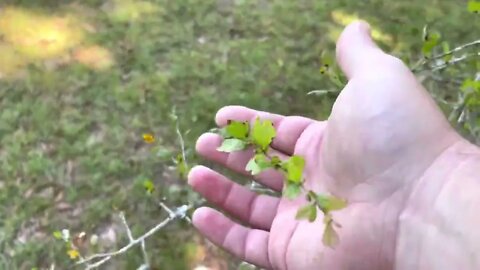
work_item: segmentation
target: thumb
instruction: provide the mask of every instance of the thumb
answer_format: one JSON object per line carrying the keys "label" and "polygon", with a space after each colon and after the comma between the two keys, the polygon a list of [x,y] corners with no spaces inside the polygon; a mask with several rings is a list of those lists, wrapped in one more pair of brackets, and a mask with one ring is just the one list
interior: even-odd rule
{"label": "thumb", "polygon": [[337,61],[345,74],[349,79],[353,77],[355,73],[373,67],[372,64],[381,58],[386,55],[375,43],[372,39],[370,32],[370,28],[369,24],[363,21],[355,21],[347,26],[341,34],[337,42],[336,49],[336,53]]}

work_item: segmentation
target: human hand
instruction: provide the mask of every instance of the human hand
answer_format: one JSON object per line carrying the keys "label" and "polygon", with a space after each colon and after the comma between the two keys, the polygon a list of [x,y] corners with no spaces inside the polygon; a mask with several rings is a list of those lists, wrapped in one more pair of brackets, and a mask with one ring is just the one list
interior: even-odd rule
{"label": "human hand", "polygon": [[[217,114],[216,121],[219,126],[225,126],[228,120],[252,121],[258,117],[272,121],[278,132],[270,150],[281,157],[300,155],[307,161],[304,175],[306,188],[319,192],[326,192],[348,200],[350,206],[334,214],[335,220],[343,226],[338,232],[341,241],[334,250],[322,244],[324,225],[320,217],[313,223],[295,220],[296,210],[307,202],[302,198],[293,201],[255,193],[208,168],[201,166],[194,167],[189,174],[189,184],[205,198],[247,226],[240,225],[217,211],[206,207],[195,210],[193,224],[209,239],[242,259],[267,269],[369,269],[474,269],[456,267],[473,265],[459,263],[458,256],[452,258],[450,268],[443,262],[452,254],[442,250],[432,252],[436,244],[446,244],[454,240],[441,237],[448,227],[444,220],[423,220],[433,216],[433,209],[427,209],[449,178],[435,171],[458,175],[457,167],[464,157],[458,153],[477,155],[478,151],[459,136],[450,126],[432,99],[410,71],[401,61],[381,51],[370,38],[368,25],[362,22],[354,22],[345,29],[337,44],[337,60],[349,80],[334,105],[328,121],[317,121],[297,116],[283,116],[236,106],[223,107]],[[198,139],[197,150],[201,155],[239,173],[249,174],[244,169],[252,155],[251,151],[225,153],[216,151],[222,140],[219,135],[205,134]],[[279,192],[282,188],[283,180],[280,173],[270,170],[257,175],[255,180]],[[426,239],[428,251],[418,247],[421,233],[429,233],[427,224],[438,230],[437,239]],[[458,192],[458,186],[442,192],[451,193]],[[434,259],[443,252],[445,256],[442,260]],[[457,202],[459,208],[465,204],[465,200]],[[415,225],[413,220],[422,220]]]}

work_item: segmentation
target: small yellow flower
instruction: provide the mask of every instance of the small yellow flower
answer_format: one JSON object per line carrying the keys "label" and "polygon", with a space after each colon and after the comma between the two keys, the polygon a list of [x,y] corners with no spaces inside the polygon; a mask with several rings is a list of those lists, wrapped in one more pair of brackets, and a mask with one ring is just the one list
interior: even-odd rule
{"label": "small yellow flower", "polygon": [[146,143],[153,143],[155,142],[155,138],[153,134],[148,133],[144,133],[146,134],[143,134],[143,138]]}
{"label": "small yellow flower", "polygon": [[80,254],[78,251],[79,250],[73,249],[71,249],[67,251],[67,253],[70,258],[70,259],[74,260],[78,258],[79,258]]}

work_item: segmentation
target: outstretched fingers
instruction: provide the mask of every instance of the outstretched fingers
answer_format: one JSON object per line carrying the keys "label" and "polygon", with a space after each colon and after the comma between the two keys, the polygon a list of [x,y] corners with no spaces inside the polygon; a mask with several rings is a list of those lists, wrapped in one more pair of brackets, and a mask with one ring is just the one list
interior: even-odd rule
{"label": "outstretched fingers", "polygon": [[216,210],[207,207],[203,207],[196,210],[193,215],[193,223],[196,228],[213,243],[222,247],[236,256],[243,260],[264,268],[271,269],[271,267],[268,256],[268,246],[269,232],[256,229],[251,229],[235,223]]}
{"label": "outstretched fingers", "polygon": [[228,179],[224,176],[208,168],[201,166],[196,166],[189,173],[188,181],[194,190],[198,192],[210,202],[246,223],[252,227],[267,230],[269,230],[275,217],[281,199],[266,195],[259,195],[245,187],[238,184]]}
{"label": "outstretched fingers", "polygon": [[[250,177],[250,173],[245,170],[247,164],[253,156],[253,149],[228,153],[217,151],[217,149],[222,143],[222,139],[219,135],[210,133],[204,134],[198,139],[196,147],[197,152],[209,160],[216,162],[234,171]],[[256,181],[276,191],[281,191],[283,186],[283,175],[279,172],[272,169],[268,169],[253,177]],[[270,151],[270,154],[278,156],[282,159],[287,158],[284,154],[277,151]]]}

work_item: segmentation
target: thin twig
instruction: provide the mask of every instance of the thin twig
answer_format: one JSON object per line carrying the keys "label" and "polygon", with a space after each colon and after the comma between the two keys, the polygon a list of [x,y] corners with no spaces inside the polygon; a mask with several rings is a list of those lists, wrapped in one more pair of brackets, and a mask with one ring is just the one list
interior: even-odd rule
{"label": "thin twig", "polygon": [[480,51],[479,53],[471,54],[466,54],[460,57],[455,58],[443,64],[436,66],[432,68],[432,71],[437,71],[445,68],[449,66],[460,62],[471,57],[480,56]]}
{"label": "thin twig", "polygon": [[421,59],[412,67],[412,71],[414,72],[423,71],[419,68],[430,62],[455,53],[463,50],[470,47],[475,46],[480,44],[480,39],[462,45],[455,48],[451,50],[434,56],[429,58],[425,58]]}
{"label": "thin twig", "polygon": [[126,220],[123,212],[122,211],[119,215],[120,218],[126,230],[129,241],[133,241],[134,239],[132,235],[132,233],[129,226],[128,225],[127,221]]}
{"label": "thin twig", "polygon": [[144,239],[141,243],[141,247],[144,259],[144,261],[145,265],[149,268],[150,265],[149,260],[148,254],[146,250],[146,246],[145,241]]}
{"label": "thin twig", "polygon": [[437,55],[428,59],[430,61],[442,58],[443,57],[454,54],[455,53],[465,49],[472,46],[479,45],[480,45],[480,39],[478,40],[477,40],[464,44],[453,49],[444,53]]}
{"label": "thin twig", "polygon": [[188,165],[186,157],[185,145],[183,137],[179,127],[179,122],[177,118],[176,123],[176,132],[179,138],[180,144],[181,145],[182,157],[184,163],[187,168],[188,168]]}
{"label": "thin twig", "polygon": [[162,202],[159,202],[159,204],[169,215],[169,217],[171,217],[175,216],[175,213]]}
{"label": "thin twig", "polygon": [[[85,259],[82,259],[75,264],[79,265],[82,264],[86,264],[88,269],[93,269],[101,265],[116,256],[124,253],[136,245],[141,244],[148,238],[164,227],[172,221],[181,218],[185,218],[187,212],[192,206],[188,205],[184,205],[179,207],[174,211],[173,211],[165,205],[163,204],[164,209],[168,209],[169,216],[160,223],[155,226],[141,236],[135,239],[132,237],[133,240],[130,240],[128,244],[116,251],[112,252],[95,254]],[[88,263],[98,259],[100,260],[96,262],[91,264]],[[124,224],[128,224],[125,221]]]}
{"label": "thin twig", "polygon": [[95,263],[87,265],[86,270],[89,270],[94,269],[100,266],[111,259],[112,256],[108,256],[100,260]]}

